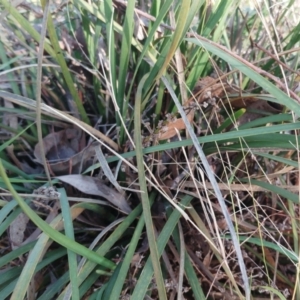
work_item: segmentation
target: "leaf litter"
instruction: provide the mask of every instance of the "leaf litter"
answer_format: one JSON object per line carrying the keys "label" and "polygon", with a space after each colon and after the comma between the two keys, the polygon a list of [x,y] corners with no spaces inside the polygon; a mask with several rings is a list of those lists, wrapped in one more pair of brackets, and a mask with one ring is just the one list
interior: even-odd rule
{"label": "leaf litter", "polygon": [[89,195],[94,195],[102,197],[117,207],[122,211],[126,213],[130,213],[131,209],[123,195],[119,192],[107,186],[107,184],[99,178],[74,174],[75,175],[70,175],[58,176],[57,178],[62,181],[71,185],[82,192]]}

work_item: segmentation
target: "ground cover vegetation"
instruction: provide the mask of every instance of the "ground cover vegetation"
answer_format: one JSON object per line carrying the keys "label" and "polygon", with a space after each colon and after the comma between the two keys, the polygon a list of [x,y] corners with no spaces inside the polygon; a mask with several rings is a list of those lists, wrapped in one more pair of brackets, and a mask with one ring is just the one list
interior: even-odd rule
{"label": "ground cover vegetation", "polygon": [[83,1],[16,1],[0,0],[1,13],[0,66],[0,242],[0,299],[134,299],[300,299],[299,270],[299,170],[300,89],[299,54],[300,10],[297,1],[184,1],[157,0],[151,1]]}

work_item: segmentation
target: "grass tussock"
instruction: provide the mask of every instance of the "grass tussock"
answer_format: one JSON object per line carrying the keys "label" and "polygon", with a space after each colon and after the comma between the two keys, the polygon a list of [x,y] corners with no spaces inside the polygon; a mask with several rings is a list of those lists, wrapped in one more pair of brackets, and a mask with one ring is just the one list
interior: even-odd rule
{"label": "grass tussock", "polygon": [[297,2],[258,1],[253,4],[242,1],[82,1],[24,1],[16,6],[10,1],[0,0],[1,13],[0,68],[0,206],[1,265],[0,288],[1,299],[231,299],[300,299],[299,272],[299,131],[300,127],[299,66],[299,6]]}

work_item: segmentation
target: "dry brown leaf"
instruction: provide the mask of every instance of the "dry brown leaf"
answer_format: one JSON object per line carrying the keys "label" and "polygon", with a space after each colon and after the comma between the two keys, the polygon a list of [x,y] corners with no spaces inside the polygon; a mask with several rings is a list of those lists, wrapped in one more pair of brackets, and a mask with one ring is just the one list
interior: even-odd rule
{"label": "dry brown leaf", "polygon": [[[238,109],[242,108],[246,108],[250,106],[250,105],[258,100],[258,98],[256,97],[234,97],[236,98],[231,98],[229,99],[230,105],[234,108]],[[227,101],[227,100],[225,100],[224,102],[226,105]]]}
{"label": "dry brown leaf", "polygon": [[186,128],[184,127],[186,127],[184,122],[182,118],[178,119],[174,122],[168,124],[161,129],[159,133],[158,138],[160,140],[164,140],[169,139],[176,135],[176,130],[181,130]]}
{"label": "dry brown leaf", "polygon": [[131,212],[131,209],[123,195],[115,190],[107,186],[104,181],[98,178],[88,176],[78,175],[67,175],[63,176],[56,177],[60,180],[71,185],[79,190],[84,193],[91,195],[101,196],[110,202],[124,212],[129,213]]}
{"label": "dry brown leaf", "polygon": [[[51,161],[55,162],[55,161],[67,159],[74,155],[74,154],[78,152],[78,139],[77,141],[78,134],[78,130],[74,129],[66,129],[58,132],[54,132],[49,134],[43,138],[43,144],[45,151],[47,159],[51,162]],[[40,150],[40,142],[35,147],[34,154],[38,162],[43,163]]]}
{"label": "dry brown leaf", "polygon": [[208,268],[209,268],[211,264],[212,256],[211,252],[209,251],[205,256],[203,260],[203,264]]}
{"label": "dry brown leaf", "polygon": [[141,262],[143,258],[143,257],[144,256],[139,253],[135,253],[131,260],[131,267],[133,267],[140,268],[141,266]]}
{"label": "dry brown leaf", "polygon": [[221,98],[225,96],[226,92],[227,92],[232,88],[225,82],[220,82],[220,80],[214,78],[209,76],[200,79],[197,83],[193,92],[198,102],[201,103],[209,100]]}
{"label": "dry brown leaf", "polygon": [[[68,159],[60,162],[54,163],[50,163],[49,165],[52,171],[57,175],[71,173],[81,173],[82,170],[91,165],[91,160],[95,154],[95,148],[97,144],[97,143],[89,145],[87,147],[80,152]],[[71,170],[73,172],[68,172]]]}
{"label": "dry brown leaf", "polygon": [[[203,103],[204,101],[208,101],[215,102],[216,99],[223,97],[228,92],[232,90],[231,86],[226,83],[208,76],[206,76],[198,81],[193,92],[194,96],[189,99],[184,107],[187,111],[188,109],[187,116],[189,122],[192,122],[194,117],[194,111],[196,107],[195,98],[196,98],[198,103]],[[182,118],[175,119],[173,120],[167,120],[165,125],[159,126],[155,135],[157,135],[157,139],[161,141],[164,140],[169,139],[175,136],[178,133],[176,132],[187,128]],[[147,144],[149,138],[147,137],[144,144]]]}
{"label": "dry brown leaf", "polygon": [[[158,136],[158,140],[164,140],[169,139],[173,137],[177,134],[177,132],[186,128],[185,124],[182,118],[179,118],[173,121],[170,121],[159,130]],[[187,112],[187,117],[190,123],[192,121],[194,117],[194,111],[192,110],[190,110],[188,114]]]}
{"label": "dry brown leaf", "polygon": [[9,226],[9,233],[11,246],[12,250],[19,248],[22,243],[24,239],[24,233],[26,229],[26,226],[29,220],[29,219],[26,214],[22,213],[20,213]]}
{"label": "dry brown leaf", "polygon": [[[79,144],[80,135],[76,129],[67,129],[58,132],[52,133],[46,136],[43,140],[46,156],[48,160],[50,169],[54,174],[58,175],[71,173],[80,173],[80,170],[86,168],[89,164],[90,159],[96,154],[94,149],[97,144],[95,143],[89,145],[79,152],[78,150],[79,148],[78,144]],[[38,162],[42,164],[42,160],[40,150],[40,144],[38,143],[35,147],[34,154]]]}

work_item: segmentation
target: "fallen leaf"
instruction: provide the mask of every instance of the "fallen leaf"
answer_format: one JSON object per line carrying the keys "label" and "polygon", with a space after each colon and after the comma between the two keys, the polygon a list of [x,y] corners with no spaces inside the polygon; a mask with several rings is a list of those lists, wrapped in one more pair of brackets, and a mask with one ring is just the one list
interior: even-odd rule
{"label": "fallen leaf", "polygon": [[29,219],[25,213],[20,213],[9,226],[9,233],[11,246],[12,250],[19,248],[22,243],[24,239],[24,235],[26,228],[27,222],[28,224]]}
{"label": "fallen leaf", "polygon": [[[80,135],[77,130],[73,129],[68,129],[53,133],[48,135],[43,139],[43,143],[45,150],[46,156],[48,160],[49,166],[52,172],[56,175],[66,174],[70,173],[70,169],[74,173],[79,173],[89,165],[89,161],[92,159],[95,154],[95,147],[99,143],[93,143],[89,145],[79,152],[78,150],[79,146],[78,147],[79,139]],[[42,159],[40,151],[40,142],[35,147],[34,154],[38,162],[42,164]]]}
{"label": "fallen leaf", "polygon": [[[78,150],[76,140],[78,137],[78,130],[74,129],[67,129],[51,133],[44,137],[42,141],[46,156],[49,162],[55,162],[67,159],[74,155]],[[38,162],[41,163],[43,162],[40,149],[41,149],[41,144],[37,143],[35,147],[34,154]]]}
{"label": "fallen leaf", "polygon": [[[173,137],[177,134],[177,132],[186,128],[186,126],[182,118],[178,118],[178,119],[169,122],[160,129],[158,133],[158,139],[160,140],[164,140],[169,139]],[[188,117],[189,122],[193,122],[192,121],[194,117],[194,110],[190,110],[187,114],[187,119]]]}
{"label": "fallen leaf", "polygon": [[122,194],[111,188],[106,185],[105,182],[98,178],[88,176],[78,175],[67,175],[63,176],[56,177],[60,180],[71,185],[79,190],[84,193],[91,195],[101,196],[110,202],[124,212],[129,213],[131,212],[131,209],[127,202],[125,198]]}
{"label": "fallen leaf", "polygon": [[207,76],[200,79],[195,86],[193,93],[195,98],[197,99],[198,103],[202,103],[205,101],[209,101],[209,100],[222,98],[226,93],[227,92],[228,93],[231,88],[227,83],[214,78],[209,76]]}

